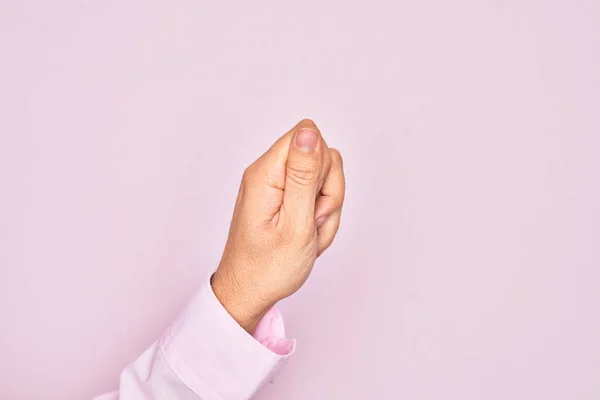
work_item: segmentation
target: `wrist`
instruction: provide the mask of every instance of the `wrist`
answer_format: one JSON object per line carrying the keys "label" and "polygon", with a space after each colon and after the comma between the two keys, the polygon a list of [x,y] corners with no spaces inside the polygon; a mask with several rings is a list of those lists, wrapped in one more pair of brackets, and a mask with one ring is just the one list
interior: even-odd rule
{"label": "wrist", "polygon": [[264,304],[257,299],[252,289],[246,288],[221,274],[217,271],[211,278],[211,284],[213,292],[221,304],[235,321],[245,330],[252,335],[260,321],[272,306]]}

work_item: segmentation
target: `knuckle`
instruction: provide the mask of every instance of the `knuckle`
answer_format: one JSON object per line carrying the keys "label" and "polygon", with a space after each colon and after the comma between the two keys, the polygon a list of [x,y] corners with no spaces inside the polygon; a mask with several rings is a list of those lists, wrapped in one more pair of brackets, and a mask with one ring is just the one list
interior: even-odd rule
{"label": "knuckle", "polygon": [[250,184],[251,183],[253,179],[254,171],[253,164],[252,164],[245,169],[242,176],[242,183],[246,185]]}
{"label": "knuckle", "polygon": [[331,246],[334,240],[334,236],[332,235],[328,237],[324,240],[320,247],[321,247],[321,252],[325,251],[325,250]]}
{"label": "knuckle", "polygon": [[307,186],[314,183],[318,178],[319,174],[318,170],[313,163],[304,163],[300,164],[288,165],[286,173],[289,178],[298,184],[303,186]]}
{"label": "knuckle", "polygon": [[340,187],[336,192],[333,197],[337,204],[342,204],[345,198],[345,188],[343,182],[340,186]]}
{"label": "knuckle", "polygon": [[341,191],[332,196],[333,198],[333,205],[334,209],[336,209],[342,206],[344,201],[344,193],[345,192]]}
{"label": "knuckle", "polygon": [[338,149],[332,148],[330,150],[333,161],[342,167],[343,165],[343,158],[341,154]]}

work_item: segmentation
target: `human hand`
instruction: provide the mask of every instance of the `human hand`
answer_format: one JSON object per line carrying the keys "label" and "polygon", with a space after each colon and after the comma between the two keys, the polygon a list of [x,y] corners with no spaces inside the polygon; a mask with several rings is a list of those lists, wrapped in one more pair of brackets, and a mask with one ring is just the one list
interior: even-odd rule
{"label": "human hand", "polygon": [[227,242],[220,264],[212,280],[213,291],[228,312],[245,330],[252,333],[263,316],[276,302],[296,292],[304,283],[312,270],[316,258],[331,245],[339,226],[345,189],[345,183],[341,156],[337,150],[328,148],[315,124],[310,120],[303,120],[284,135],[263,155],[245,170],[237,199]]}

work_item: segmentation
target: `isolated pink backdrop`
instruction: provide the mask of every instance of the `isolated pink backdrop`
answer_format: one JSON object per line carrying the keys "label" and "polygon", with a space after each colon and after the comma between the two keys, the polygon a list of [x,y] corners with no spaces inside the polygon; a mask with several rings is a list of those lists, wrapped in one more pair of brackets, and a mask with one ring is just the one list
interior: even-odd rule
{"label": "isolated pink backdrop", "polygon": [[298,339],[298,351],[286,371],[262,398],[267,400],[348,399],[600,399],[600,7],[598,1],[349,1],[255,2],[64,0],[66,1],[0,1],[0,399],[83,399],[115,387],[119,371],[157,337],[198,284],[218,264],[242,170],[300,118],[311,117],[320,126],[329,144],[339,148],[345,157],[348,186],[343,224],[335,245],[323,256],[309,282],[298,295],[282,303],[290,335]]}

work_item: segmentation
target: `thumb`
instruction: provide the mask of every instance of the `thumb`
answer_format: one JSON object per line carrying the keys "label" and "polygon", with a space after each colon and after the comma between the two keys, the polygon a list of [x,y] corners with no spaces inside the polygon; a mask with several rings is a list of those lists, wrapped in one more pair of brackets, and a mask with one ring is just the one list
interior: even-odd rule
{"label": "thumb", "polygon": [[286,165],[286,174],[282,210],[288,214],[295,223],[303,225],[314,222],[315,201],[324,162],[324,142],[317,127],[310,121],[305,121],[308,123],[299,124],[291,140]]}

